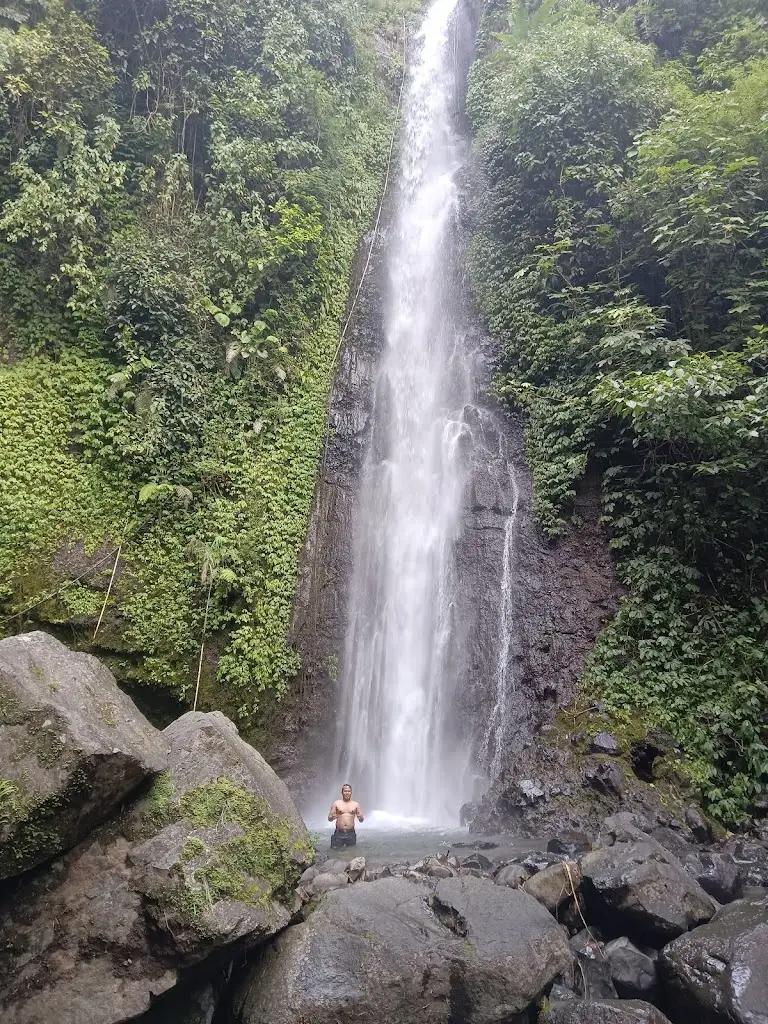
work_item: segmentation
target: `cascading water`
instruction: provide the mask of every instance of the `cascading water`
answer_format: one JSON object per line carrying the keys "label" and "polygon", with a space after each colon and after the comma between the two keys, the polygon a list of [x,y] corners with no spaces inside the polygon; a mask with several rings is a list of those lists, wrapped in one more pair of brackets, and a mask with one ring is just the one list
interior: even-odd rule
{"label": "cascading water", "polygon": [[454,550],[467,474],[464,452],[469,434],[462,412],[472,396],[472,375],[453,301],[454,282],[450,267],[458,200],[456,174],[465,159],[465,146],[452,124],[456,96],[450,32],[460,0],[435,0],[425,16],[404,101],[404,129],[397,210],[388,256],[388,293],[385,316],[386,348],[378,371],[371,441],[362,478],[345,653],[342,669],[341,770],[371,808],[443,823],[457,818],[466,763],[453,722],[458,659],[455,615],[457,590]]}
{"label": "cascading water", "polygon": [[501,774],[508,721],[508,704],[510,688],[514,693],[515,680],[510,671],[510,650],[512,637],[511,624],[512,617],[514,561],[516,538],[517,515],[519,506],[519,494],[513,473],[508,473],[512,491],[512,506],[505,529],[504,544],[504,556],[499,617],[499,635],[500,647],[495,676],[495,702],[486,729],[484,747],[484,762],[490,766],[490,776],[493,780]]}

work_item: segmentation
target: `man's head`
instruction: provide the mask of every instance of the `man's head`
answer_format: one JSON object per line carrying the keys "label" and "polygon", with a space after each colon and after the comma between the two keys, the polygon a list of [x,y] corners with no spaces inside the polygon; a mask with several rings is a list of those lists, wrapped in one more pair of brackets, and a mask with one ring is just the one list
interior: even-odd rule
{"label": "man's head", "polygon": [[352,787],[348,784],[344,784],[341,790],[341,795],[343,800],[347,801],[351,800],[352,796]]}

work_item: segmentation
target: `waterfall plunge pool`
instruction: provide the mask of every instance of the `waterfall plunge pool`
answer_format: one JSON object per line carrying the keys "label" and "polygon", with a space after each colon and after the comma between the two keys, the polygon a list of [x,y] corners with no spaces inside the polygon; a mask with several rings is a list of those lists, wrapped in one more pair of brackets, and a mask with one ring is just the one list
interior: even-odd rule
{"label": "waterfall plunge pool", "polygon": [[313,817],[307,821],[308,830],[317,837],[318,863],[327,858],[348,861],[357,856],[365,857],[367,866],[373,868],[397,864],[414,864],[426,856],[454,852],[462,860],[474,853],[482,853],[495,863],[525,856],[533,852],[546,850],[548,838],[526,839],[509,835],[476,835],[457,825],[437,826],[424,819],[401,817],[385,811],[375,810],[366,814],[365,821],[357,827],[357,843],[355,847],[330,851],[330,838],[334,829],[334,823]]}

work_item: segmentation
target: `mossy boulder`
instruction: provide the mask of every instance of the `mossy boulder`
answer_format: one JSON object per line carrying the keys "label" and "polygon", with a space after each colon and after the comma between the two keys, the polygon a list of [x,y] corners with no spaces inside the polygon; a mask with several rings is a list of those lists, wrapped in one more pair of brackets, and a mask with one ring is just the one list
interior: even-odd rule
{"label": "mossy boulder", "polygon": [[286,789],[262,758],[239,737],[234,726],[218,712],[186,714],[161,734],[169,746],[168,767],[122,814],[43,873],[20,885],[0,906],[0,972],[5,982],[0,995],[0,1011],[4,1024],[116,1024],[146,1012],[155,997],[175,986],[180,973],[216,953],[232,954],[268,939],[290,922],[295,906],[295,885],[312,852],[306,829]]}
{"label": "mossy boulder", "polygon": [[166,742],[119,688],[110,672],[93,656],[75,653],[47,633],[35,632],[0,641],[0,879],[16,875],[71,847],[110,815],[113,809],[149,777],[163,771],[167,767]]}
{"label": "mossy boulder", "polygon": [[287,789],[258,752],[240,738],[234,725],[219,712],[197,713],[186,714],[163,732],[170,745],[170,772],[156,782],[146,799],[134,808],[128,830],[137,836],[151,834],[132,849],[128,857],[137,883],[148,898],[150,910],[162,928],[170,929],[177,939],[189,930],[192,937],[207,934],[216,942],[248,938],[252,941],[271,934],[289,922],[297,879],[313,857],[309,835]]}

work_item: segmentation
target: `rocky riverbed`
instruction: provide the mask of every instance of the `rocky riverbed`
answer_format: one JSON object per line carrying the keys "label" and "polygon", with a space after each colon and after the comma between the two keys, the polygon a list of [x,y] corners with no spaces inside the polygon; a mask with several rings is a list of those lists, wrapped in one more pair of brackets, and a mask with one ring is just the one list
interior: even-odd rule
{"label": "rocky riverbed", "polygon": [[[649,786],[647,801],[634,795],[588,833],[563,827],[543,844],[512,845],[507,839],[475,836],[415,859],[317,854],[286,787],[222,714],[187,714],[160,733],[117,691],[110,674],[91,657],[74,654],[43,633],[0,641],[0,788],[4,875],[0,896],[0,1013],[12,1024],[330,1024],[768,1024],[768,831],[758,823],[737,837],[714,829],[698,808],[666,810]],[[515,782],[521,798],[545,804],[547,781]],[[595,756],[611,756],[610,737],[597,735]]]}

